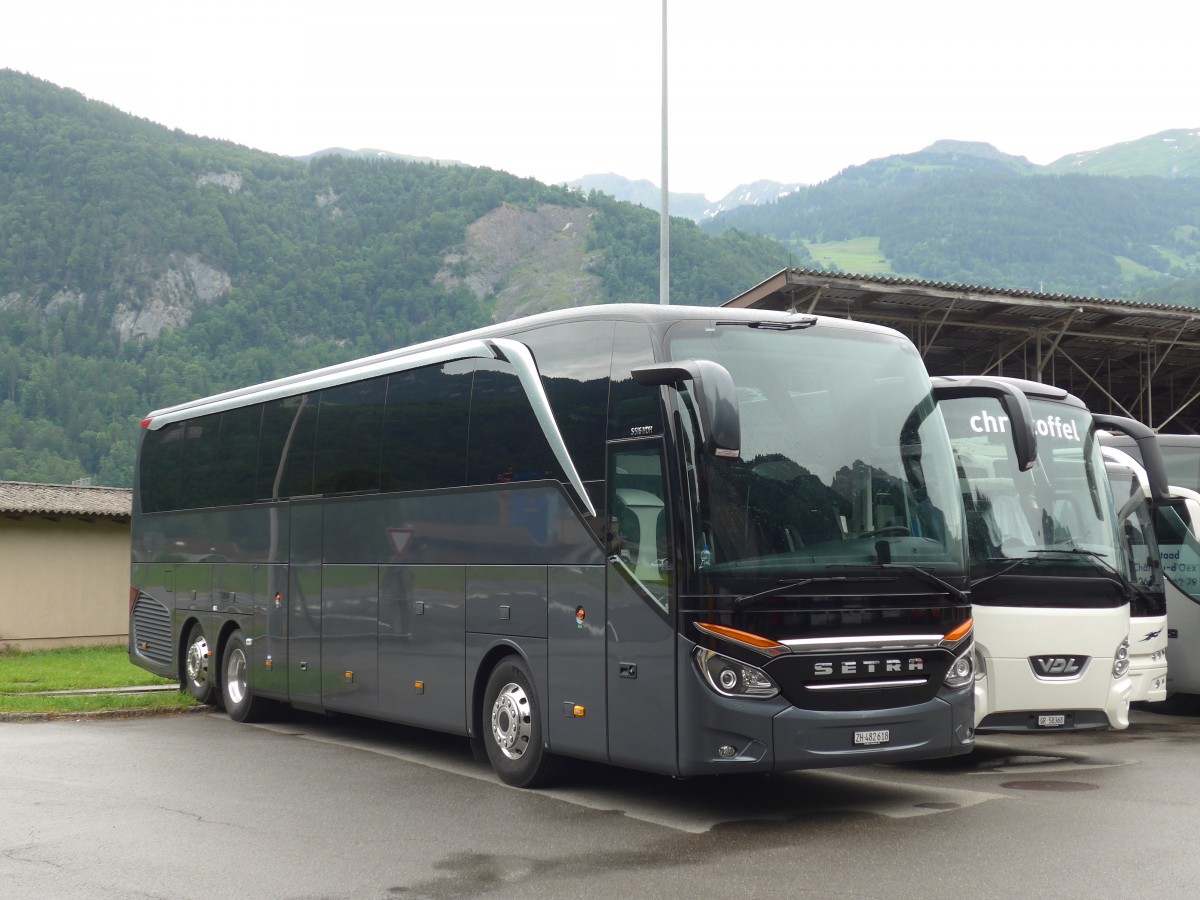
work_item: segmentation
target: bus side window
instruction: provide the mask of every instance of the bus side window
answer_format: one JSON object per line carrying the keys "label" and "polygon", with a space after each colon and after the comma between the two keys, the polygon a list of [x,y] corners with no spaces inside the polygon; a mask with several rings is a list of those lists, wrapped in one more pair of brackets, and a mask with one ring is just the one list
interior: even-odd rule
{"label": "bus side window", "polygon": [[314,482],[315,493],[329,494],[371,490],[378,490],[380,482],[381,431],[387,382],[383,376],[334,387],[322,391],[318,414]]}
{"label": "bus side window", "polygon": [[468,422],[474,361],[463,360],[390,375],[383,424],[382,457],[382,489],[387,492],[459,487],[466,483]]}
{"label": "bus side window", "polygon": [[186,422],[178,422],[153,431],[146,431],[141,450],[140,478],[139,493],[142,513],[165,511],[177,508],[179,504],[181,476],[183,469],[181,462],[183,441],[186,430]]}

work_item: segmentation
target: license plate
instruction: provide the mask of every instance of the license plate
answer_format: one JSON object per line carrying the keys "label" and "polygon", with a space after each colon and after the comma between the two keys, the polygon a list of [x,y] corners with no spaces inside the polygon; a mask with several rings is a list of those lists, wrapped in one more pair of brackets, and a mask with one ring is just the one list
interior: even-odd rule
{"label": "license plate", "polygon": [[888,743],[890,740],[890,730],[874,730],[872,731],[856,731],[854,734],[854,741],[855,745],[876,745]]}
{"label": "license plate", "polygon": [[1060,727],[1065,725],[1065,715],[1061,714],[1055,715],[1039,715],[1037,721],[1038,727]]}

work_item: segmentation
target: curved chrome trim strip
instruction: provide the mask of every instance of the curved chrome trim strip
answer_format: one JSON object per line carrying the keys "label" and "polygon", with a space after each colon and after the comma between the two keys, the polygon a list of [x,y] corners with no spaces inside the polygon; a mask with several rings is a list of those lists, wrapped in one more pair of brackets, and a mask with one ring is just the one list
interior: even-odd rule
{"label": "curved chrome trim strip", "polygon": [[632,568],[619,557],[614,555],[607,558],[608,563],[615,568],[635,591],[657,606],[665,613],[669,613],[669,599],[660,597],[652,591],[637,577]]}
{"label": "curved chrome trim strip", "polygon": [[558,462],[562,467],[569,481],[576,491],[585,509],[591,517],[596,517],[597,513],[578,474],[557,424],[532,353],[526,345],[518,341],[504,338],[496,338],[484,342],[499,349],[516,372],[532,408]]}
{"label": "curved chrome trim strip", "polygon": [[390,374],[465,358],[495,358],[495,351],[485,341],[473,340],[458,343],[445,347],[400,357],[389,354],[337,365],[223,393],[149,413],[149,430],[156,430],[168,424],[200,415],[205,415],[349,383],[384,374]]}
{"label": "curved chrome trim strip", "polygon": [[806,690],[823,691],[837,691],[867,689],[909,687],[927,684],[928,679],[907,679],[905,680],[862,682],[829,684],[811,684],[805,685]]}
{"label": "curved chrome trim strip", "polygon": [[832,649],[849,651],[860,650],[874,651],[884,649],[934,649],[944,641],[944,635],[940,634],[930,635],[905,635],[855,636],[824,638],[783,640],[779,642],[796,652],[801,652],[809,650],[826,652]]}

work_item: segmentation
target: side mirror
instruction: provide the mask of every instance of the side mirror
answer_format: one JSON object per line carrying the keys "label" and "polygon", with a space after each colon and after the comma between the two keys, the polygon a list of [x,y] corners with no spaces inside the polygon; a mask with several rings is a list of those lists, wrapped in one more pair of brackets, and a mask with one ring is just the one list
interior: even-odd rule
{"label": "side mirror", "polygon": [[640,384],[646,386],[678,386],[685,381],[691,381],[701,426],[704,436],[706,452],[719,456],[737,458],[740,454],[740,416],[736,400],[736,390],[732,377],[726,368],[710,360],[699,359],[659,363],[634,369],[631,375]]}
{"label": "side mirror", "polygon": [[1166,499],[1171,495],[1165,468],[1165,462],[1158,441],[1157,434],[1147,426],[1131,418],[1102,414],[1093,414],[1093,420],[1098,428],[1122,433],[1133,439],[1137,444],[1149,485],[1152,500],[1158,502]]}
{"label": "side mirror", "polygon": [[1016,459],[1020,471],[1029,471],[1037,460],[1037,446],[1032,414],[1025,394],[1011,384],[982,377],[959,377],[934,379],[933,394],[936,400],[982,397],[997,398],[1009,420]]}

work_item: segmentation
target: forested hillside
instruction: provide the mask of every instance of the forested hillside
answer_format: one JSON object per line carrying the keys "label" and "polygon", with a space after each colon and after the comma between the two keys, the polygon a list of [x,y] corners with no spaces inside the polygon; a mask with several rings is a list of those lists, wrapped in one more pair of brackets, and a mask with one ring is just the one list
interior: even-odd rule
{"label": "forested hillside", "polygon": [[[588,195],[483,168],[326,155],[305,162],[168,130],[32,77],[0,70],[0,479],[63,482],[91,476],[99,485],[130,485],[136,422],[149,410],[193,397],[486,324],[507,311],[530,312],[568,303],[655,302],[658,288],[658,216],[594,192]],[[734,230],[710,237],[688,220],[672,219],[672,302],[716,305],[788,265],[788,252],[775,241]],[[563,290],[561,260],[569,250],[585,269]],[[531,239],[528,223],[562,220],[568,226]]]}
{"label": "forested hillside", "polygon": [[836,244],[854,241],[878,246],[878,271],[919,279],[1108,297],[1133,297],[1144,291],[1162,289],[1200,275],[1200,178],[1056,174],[985,146],[941,141],[921,153],[886,158],[846,170],[827,182],[800,190],[768,206],[741,207],[722,214],[704,227],[714,235],[731,226],[773,237],[798,251],[808,251],[837,269]]}

